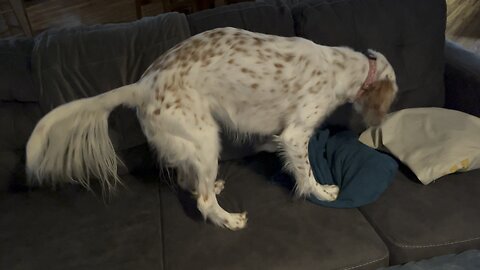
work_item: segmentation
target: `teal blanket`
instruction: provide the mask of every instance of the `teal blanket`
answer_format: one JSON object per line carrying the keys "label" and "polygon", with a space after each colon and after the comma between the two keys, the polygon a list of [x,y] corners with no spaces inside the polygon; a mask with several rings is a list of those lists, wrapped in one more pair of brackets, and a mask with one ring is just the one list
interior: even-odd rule
{"label": "teal blanket", "polygon": [[[339,185],[340,191],[338,199],[332,202],[320,201],[312,196],[308,198],[311,202],[328,207],[341,208],[354,208],[374,202],[387,188],[392,181],[398,169],[398,164],[393,158],[385,154],[379,152],[359,142],[356,134],[350,131],[341,131],[332,135],[328,129],[318,129],[310,141],[308,149],[309,153],[309,158],[313,173],[318,183],[331,185],[331,184]],[[291,181],[290,177],[283,173],[274,176],[274,181],[280,182]]]}

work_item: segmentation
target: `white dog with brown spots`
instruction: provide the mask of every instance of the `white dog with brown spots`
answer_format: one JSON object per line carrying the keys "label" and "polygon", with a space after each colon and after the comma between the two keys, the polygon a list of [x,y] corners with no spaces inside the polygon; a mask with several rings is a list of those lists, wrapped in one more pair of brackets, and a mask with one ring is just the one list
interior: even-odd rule
{"label": "white dog with brown spots", "polygon": [[318,184],[313,175],[308,161],[307,144],[314,130],[337,107],[348,102],[354,103],[356,109],[362,113],[367,124],[376,126],[388,111],[398,89],[393,68],[382,54],[370,50],[371,57],[344,47],[326,47],[298,37],[282,37],[251,32],[233,28],[220,28],[201,33],[182,42],[161,56],[151,65],[138,82],[118,88],[97,96],[78,100],[59,106],[41,119],[35,128],[27,144],[27,173],[35,182],[54,184],[73,181],[89,188],[91,174],[100,180],[105,191],[112,191],[120,181],[117,172],[117,158],[108,135],[108,115],[116,106],[125,105],[137,109],[137,115],[148,141],[157,151],[161,159],[177,169],[178,185],[196,194],[198,210],[214,224],[234,230],[246,227],[246,213],[229,213],[220,206],[216,197],[223,187],[223,181],[216,181],[220,148],[219,133],[220,125],[240,134],[252,134],[271,135],[285,160],[286,166],[296,180],[296,193],[302,196],[314,196],[320,200],[335,201],[339,191],[337,186]]}

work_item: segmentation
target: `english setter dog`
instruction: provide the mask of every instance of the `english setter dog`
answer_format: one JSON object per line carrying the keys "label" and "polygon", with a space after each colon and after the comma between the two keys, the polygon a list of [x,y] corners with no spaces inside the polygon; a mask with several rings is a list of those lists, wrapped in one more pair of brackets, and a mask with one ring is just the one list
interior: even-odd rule
{"label": "english setter dog", "polygon": [[296,194],[303,196],[314,196],[320,200],[335,201],[339,191],[337,186],[318,184],[311,172],[307,151],[309,139],[314,131],[336,107],[349,102],[360,112],[368,125],[377,125],[389,109],[398,89],[393,68],[382,54],[371,50],[366,55],[345,47],[323,46],[299,37],[283,37],[258,33],[227,27],[206,31],[185,40],[161,56],[148,68],[139,81],[96,96],[77,100],[55,108],[38,122],[27,144],[27,174],[32,182],[53,184],[68,182],[80,183],[88,188],[91,174],[99,179],[104,189],[111,192],[120,181],[117,172],[117,158],[108,135],[108,118],[111,111],[120,105],[136,108],[138,118],[148,141],[156,151],[160,159],[176,169],[179,186],[196,194],[197,208],[206,219],[219,226],[234,230],[244,228],[247,222],[246,213],[229,213],[219,205],[216,196],[223,188],[223,181],[217,181],[218,160],[220,151],[219,131],[221,126],[240,134],[256,134],[272,136],[285,161],[286,167],[296,180]]}

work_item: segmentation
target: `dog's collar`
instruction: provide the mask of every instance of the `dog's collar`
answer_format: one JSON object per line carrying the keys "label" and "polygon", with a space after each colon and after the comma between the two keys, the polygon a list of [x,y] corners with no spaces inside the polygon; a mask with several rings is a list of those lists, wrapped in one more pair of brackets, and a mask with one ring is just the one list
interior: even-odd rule
{"label": "dog's collar", "polygon": [[370,86],[374,81],[375,80],[377,68],[376,63],[377,58],[376,57],[373,53],[367,53],[367,55],[369,67],[368,75],[357,94],[356,99],[363,95],[363,94]]}

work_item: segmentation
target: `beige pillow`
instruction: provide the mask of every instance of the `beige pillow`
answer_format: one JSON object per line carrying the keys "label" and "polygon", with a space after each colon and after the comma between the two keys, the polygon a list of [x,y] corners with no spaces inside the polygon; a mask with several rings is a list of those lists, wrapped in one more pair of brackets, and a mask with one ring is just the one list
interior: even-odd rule
{"label": "beige pillow", "polygon": [[388,115],[382,124],[378,127],[368,129],[362,133],[359,139],[362,143],[374,148],[391,153],[411,169],[423,184],[428,184],[442,176],[456,172],[462,172],[480,168],[480,118],[457,111],[439,108],[415,108],[413,109],[405,109]]}

